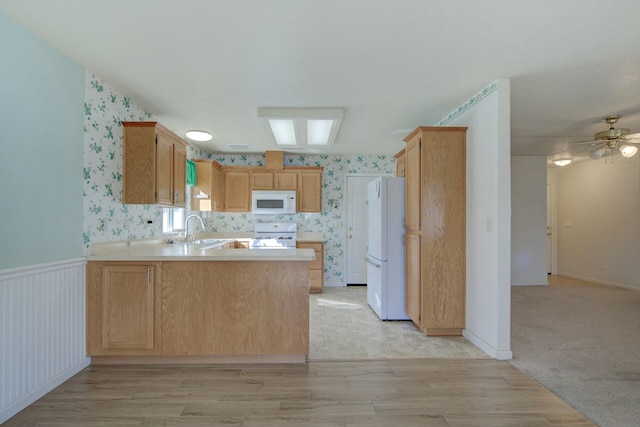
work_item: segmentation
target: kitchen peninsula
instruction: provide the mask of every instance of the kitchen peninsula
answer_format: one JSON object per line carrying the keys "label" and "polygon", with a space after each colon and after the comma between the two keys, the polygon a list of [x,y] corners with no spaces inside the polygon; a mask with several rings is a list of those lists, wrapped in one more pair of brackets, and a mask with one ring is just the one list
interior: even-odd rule
{"label": "kitchen peninsula", "polygon": [[87,351],[94,364],[117,363],[174,363],[305,362],[309,349],[309,262],[316,258],[312,249],[244,249],[241,240],[230,239],[220,247],[241,247],[237,249],[216,248],[204,239],[201,244],[168,243],[158,239],[97,245],[87,259]]}

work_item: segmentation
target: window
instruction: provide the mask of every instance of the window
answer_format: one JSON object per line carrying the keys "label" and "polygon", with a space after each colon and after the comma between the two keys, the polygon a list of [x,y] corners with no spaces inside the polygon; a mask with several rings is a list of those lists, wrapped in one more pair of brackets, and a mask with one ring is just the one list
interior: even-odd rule
{"label": "window", "polygon": [[184,232],[184,228],[185,208],[163,208],[163,216],[162,220],[163,232],[165,234],[171,233]]}

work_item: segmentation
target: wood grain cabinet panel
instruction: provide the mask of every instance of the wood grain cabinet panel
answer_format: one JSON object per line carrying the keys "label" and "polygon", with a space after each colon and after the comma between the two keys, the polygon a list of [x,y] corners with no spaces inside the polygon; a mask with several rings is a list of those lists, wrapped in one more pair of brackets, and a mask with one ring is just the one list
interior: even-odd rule
{"label": "wood grain cabinet panel", "polygon": [[274,175],[272,171],[258,170],[251,170],[251,190],[272,190],[274,187]]}
{"label": "wood grain cabinet panel", "polygon": [[404,149],[395,155],[396,163],[396,177],[405,177],[405,170],[406,160],[405,151]]}
{"label": "wood grain cabinet panel", "polygon": [[236,355],[309,354],[309,332],[308,289],[300,283],[308,283],[308,262],[268,261],[231,262],[163,262],[162,303],[162,355]]}
{"label": "wood grain cabinet panel", "polygon": [[[460,335],[465,326],[466,278],[466,127],[419,127],[404,139],[407,143],[405,155],[406,210],[405,261],[406,298],[405,305],[407,312],[414,322],[428,335]],[[415,283],[419,281],[419,292]]]}
{"label": "wood grain cabinet panel", "polygon": [[323,256],[324,252],[324,243],[320,241],[316,242],[296,242],[296,247],[299,248],[313,249],[315,252],[315,259],[316,260],[309,262],[309,276],[310,282],[309,293],[322,293],[324,280],[324,260]]}
{"label": "wood grain cabinet panel", "polygon": [[251,207],[251,202],[250,181],[251,171],[249,168],[232,167],[223,169],[223,185],[224,189],[223,194],[224,199],[223,206],[223,210],[227,212],[249,212]]}
{"label": "wood grain cabinet panel", "polygon": [[321,212],[322,208],[322,169],[316,170],[310,169],[312,170],[303,170],[299,172],[298,179],[298,190],[297,194],[298,212]]}
{"label": "wood grain cabinet panel", "polygon": [[420,265],[420,237],[418,233],[406,233],[404,238],[405,242],[405,309],[406,313],[416,325],[421,325],[421,305],[422,301],[421,296]]}
{"label": "wood grain cabinet panel", "polygon": [[160,263],[114,262],[89,262],[87,270],[87,346],[89,355],[160,355],[160,300],[159,287]]}
{"label": "wood grain cabinet panel", "polygon": [[191,187],[191,211],[222,211],[222,174],[221,165],[215,161],[205,160],[193,160],[196,165],[197,184]]}
{"label": "wood grain cabinet panel", "polygon": [[290,171],[285,170],[274,172],[274,190],[291,190],[295,191],[297,189],[298,175],[297,171]]}
{"label": "wood grain cabinet panel", "polygon": [[123,204],[158,204],[185,207],[186,201],[186,142],[156,122],[122,122],[123,128]]}

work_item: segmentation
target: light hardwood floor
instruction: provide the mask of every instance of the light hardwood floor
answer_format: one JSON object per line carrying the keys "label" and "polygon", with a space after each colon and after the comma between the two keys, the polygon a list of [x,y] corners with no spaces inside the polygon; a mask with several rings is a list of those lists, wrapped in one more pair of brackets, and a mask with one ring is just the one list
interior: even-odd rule
{"label": "light hardwood floor", "polygon": [[423,426],[594,426],[562,401],[508,363],[490,359],[462,337],[426,337],[408,322],[381,322],[366,304],[366,288],[325,289],[325,294],[311,296],[311,362],[302,365],[132,366],[95,366],[88,368],[11,419],[3,426],[133,426],[137,425],[188,426],[323,426],[327,427],[392,426],[402,427]]}
{"label": "light hardwood floor", "polygon": [[297,426],[374,426],[574,426],[590,426],[594,425],[548,391],[506,362],[487,360],[402,359],[371,361],[331,361],[292,365],[185,366],[178,367],[102,366],[88,368],[8,421],[4,427],[27,426],[132,426],[136,425],[173,426],[240,426],[244,427]]}

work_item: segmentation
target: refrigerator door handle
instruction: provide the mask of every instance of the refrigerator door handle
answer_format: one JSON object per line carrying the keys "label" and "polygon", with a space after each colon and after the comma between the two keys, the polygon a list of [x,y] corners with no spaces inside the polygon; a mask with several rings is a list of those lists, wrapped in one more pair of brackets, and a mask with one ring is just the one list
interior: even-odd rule
{"label": "refrigerator door handle", "polygon": [[372,261],[367,257],[368,258],[364,258],[365,261],[370,264],[377,268],[380,268],[381,266],[381,265],[376,263]]}

